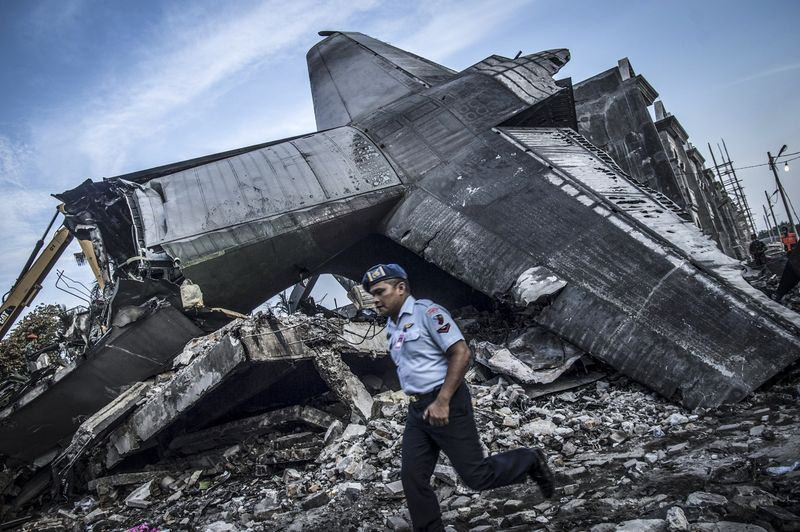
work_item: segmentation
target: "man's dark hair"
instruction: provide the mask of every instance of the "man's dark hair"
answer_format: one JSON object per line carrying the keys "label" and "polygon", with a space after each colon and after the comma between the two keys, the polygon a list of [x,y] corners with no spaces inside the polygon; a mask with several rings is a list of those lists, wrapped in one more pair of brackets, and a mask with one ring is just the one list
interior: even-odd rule
{"label": "man's dark hair", "polygon": [[397,278],[389,278],[391,279],[387,279],[384,281],[395,287],[400,283],[404,283],[406,288],[406,290],[409,294],[411,291],[410,283],[407,279]]}

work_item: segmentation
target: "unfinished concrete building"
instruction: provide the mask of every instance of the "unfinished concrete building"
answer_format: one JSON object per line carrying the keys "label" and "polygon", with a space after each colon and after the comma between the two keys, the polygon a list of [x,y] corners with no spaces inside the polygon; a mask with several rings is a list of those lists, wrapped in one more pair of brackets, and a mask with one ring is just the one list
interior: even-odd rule
{"label": "unfinished concrete building", "polygon": [[[636,118],[646,133],[626,155],[629,167],[625,172],[612,157],[576,131],[572,86],[552,78],[570,58],[565,48],[512,58],[492,55],[459,73],[359,33],[325,32],[307,56],[318,132],[82,184],[61,194],[68,229],[87,246],[105,297],[95,317],[103,326],[81,361],[25,391],[0,413],[0,452],[16,460],[68,469],[82,450],[102,439],[107,469],[134,454],[167,448],[177,436],[201,441],[208,433],[185,436],[224,418],[243,401],[255,401],[263,409],[275,408],[327,385],[355,415],[368,416],[369,400],[341,356],[377,357],[382,343],[362,345],[371,333],[338,321],[333,324],[270,318],[255,325],[231,320],[299,281],[321,272],[357,279],[373,263],[396,261],[407,267],[416,293],[451,307],[509,305],[535,322],[536,327],[576,352],[585,352],[687,408],[708,407],[740,400],[799,356],[799,316],[770,300],[742,280],[738,262],[725,255],[667,197],[669,160],[652,158],[657,131],[642,115]],[[131,390],[128,385],[174,367],[180,368],[154,391]],[[646,103],[642,81],[631,77],[624,91]],[[91,416],[114,400],[114,424]],[[324,423],[318,415],[290,413],[317,428]],[[603,145],[611,151],[628,148],[610,141]],[[71,440],[82,419],[91,424]],[[213,333],[197,346],[190,339]]]}
{"label": "unfinished concrete building", "polygon": [[[656,119],[655,124],[661,136],[663,144],[669,155],[669,159],[679,183],[682,193],[689,203],[691,213],[696,225],[718,242],[722,241],[720,234],[716,232],[711,219],[711,199],[706,195],[703,183],[711,173],[707,174],[697,171],[698,152],[688,140],[689,136],[677,118],[671,113],[667,111],[662,101],[655,101],[654,106]],[[726,233],[733,235],[730,255],[741,259],[748,258],[746,243],[750,240],[744,227],[744,219],[732,203],[722,201],[729,211],[729,224],[725,226]]]}
{"label": "unfinished concrete building", "polygon": [[711,237],[715,239],[723,252],[732,257],[745,258],[742,254],[742,235],[738,231],[738,226],[730,215],[732,207],[726,194],[721,193],[721,185],[715,177],[712,170],[706,168],[705,159],[697,148],[688,142],[687,159],[687,172],[692,175],[698,185],[700,193],[704,199],[705,230]]}
{"label": "unfinished concrete building", "polygon": [[[655,90],[641,74],[636,74],[627,57],[618,61],[618,66],[576,84],[574,90],[579,132],[600,148],[606,150],[631,177],[665,195],[686,211],[686,216],[715,241],[725,253],[732,257],[743,258],[741,236],[737,226],[731,226],[729,216],[722,217],[715,214],[725,202],[720,198],[715,184],[705,182],[702,156],[695,150],[695,158],[688,153],[692,151],[687,134],[677,119],[666,111]],[[655,106],[655,121],[648,109]]]}
{"label": "unfinished concrete building", "polygon": [[623,57],[616,66],[574,85],[576,112],[578,119],[578,131],[599,148],[609,153],[625,172],[644,185],[662,193],[682,208],[686,209],[686,201],[680,190],[677,180],[652,119],[649,110],[659,95],[643,75],[635,73],[629,60]]}

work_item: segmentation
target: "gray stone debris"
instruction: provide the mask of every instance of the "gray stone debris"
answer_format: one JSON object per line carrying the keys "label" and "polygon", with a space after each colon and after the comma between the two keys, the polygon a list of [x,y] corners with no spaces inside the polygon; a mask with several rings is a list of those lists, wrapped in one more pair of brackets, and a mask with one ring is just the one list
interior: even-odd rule
{"label": "gray stone debris", "polygon": [[386,525],[389,530],[400,532],[408,532],[412,529],[409,524],[403,517],[399,516],[390,516],[386,521]]}
{"label": "gray stone debris", "polygon": [[689,523],[683,511],[680,507],[675,506],[669,509],[666,516],[666,521],[667,527],[670,532],[681,532],[689,530]]}
{"label": "gray stone debris", "polygon": [[618,532],[667,532],[667,524],[665,520],[661,519],[637,519],[622,522],[617,525],[614,530]]}
{"label": "gray stone debris", "polygon": [[[755,395],[752,399],[722,410],[690,412],[668,402],[623,377],[607,375],[578,386],[533,398],[526,392],[540,385],[523,385],[483,369],[473,374],[469,386],[482,445],[492,453],[523,446],[543,447],[557,479],[557,497],[545,502],[533,482],[476,494],[466,487],[444,456],[437,463],[431,485],[439,498],[446,526],[452,530],[561,529],[602,530],[760,530],[754,525],[741,525],[754,517],[778,530],[791,528],[798,519],[796,471],[770,475],[773,468],[790,463],[792,444],[800,430],[800,407],[784,398],[794,389],[795,381]],[[94,449],[88,449],[74,465],[75,489],[91,488],[92,500],[79,505],[55,503],[45,509],[49,519],[85,523],[99,529],[129,529],[146,522],[161,529],[213,529],[229,525],[241,530],[278,529],[381,530],[393,527],[401,531],[409,522],[400,478],[401,444],[408,398],[388,387],[385,373],[371,365],[367,374],[382,375],[383,386],[372,398],[369,418],[354,422],[347,401],[320,383],[319,391],[297,404],[259,412],[259,402],[252,402],[236,416],[208,422],[204,428],[169,423],[159,438],[160,456],[153,452],[149,469],[121,474],[89,459],[104,447],[102,436]],[[155,381],[148,395],[121,422],[123,427],[141,406],[162,397],[180,371]],[[773,439],[751,436],[750,429],[761,425],[775,434]],[[33,519],[28,530],[50,527],[43,519]],[[213,349],[201,350],[184,368],[203,359]],[[308,370],[314,371],[311,360],[299,360]],[[305,323],[306,318],[296,317],[294,324]],[[480,329],[490,331],[491,320]],[[202,399],[194,408],[204,408]]]}
{"label": "gray stone debris", "polygon": [[729,500],[724,496],[719,494],[697,491],[699,492],[694,492],[688,495],[686,499],[686,506],[718,506],[725,505]]}
{"label": "gray stone debris", "polygon": [[147,508],[153,502],[149,500],[151,496],[154,481],[150,480],[133,491],[125,500],[125,505],[134,508]]}
{"label": "gray stone debris", "polygon": [[350,409],[352,415],[358,420],[368,420],[372,413],[373,399],[362,382],[352,373],[339,354],[330,350],[321,350],[313,357],[314,365],[319,373],[339,400]]}

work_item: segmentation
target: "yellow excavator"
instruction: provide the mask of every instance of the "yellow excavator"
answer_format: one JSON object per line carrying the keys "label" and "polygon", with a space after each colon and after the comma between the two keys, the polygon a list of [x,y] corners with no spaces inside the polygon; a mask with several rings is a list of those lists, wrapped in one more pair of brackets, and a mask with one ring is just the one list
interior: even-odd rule
{"label": "yellow excavator", "polygon": [[[47,227],[43,235],[37,242],[21,273],[12,287],[3,297],[0,309],[0,340],[4,337],[27,306],[31,304],[41,289],[44,280],[72,240],[73,236],[65,226],[60,226],[45,247],[45,241],[58,216],[62,213],[63,205],[60,205]],[[100,273],[90,241],[79,240],[84,255],[95,273]],[[100,283],[102,289],[102,277],[95,275]]]}

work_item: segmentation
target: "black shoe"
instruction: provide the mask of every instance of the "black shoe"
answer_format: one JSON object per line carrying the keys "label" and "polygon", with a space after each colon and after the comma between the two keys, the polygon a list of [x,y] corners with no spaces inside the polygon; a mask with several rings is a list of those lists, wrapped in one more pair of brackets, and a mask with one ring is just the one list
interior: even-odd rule
{"label": "black shoe", "polygon": [[531,477],[538,485],[545,498],[550,499],[554,493],[555,483],[554,476],[547,463],[546,457],[541,449],[533,449],[536,459],[529,469],[528,473]]}

